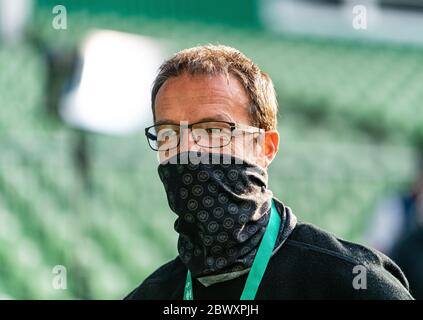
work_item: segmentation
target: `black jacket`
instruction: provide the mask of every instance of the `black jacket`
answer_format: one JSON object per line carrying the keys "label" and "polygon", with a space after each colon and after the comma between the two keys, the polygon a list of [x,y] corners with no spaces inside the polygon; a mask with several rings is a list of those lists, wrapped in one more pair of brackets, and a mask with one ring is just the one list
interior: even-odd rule
{"label": "black jacket", "polygon": [[[311,224],[298,223],[294,230],[280,250],[271,258],[257,293],[256,299],[408,299],[413,299],[409,292],[408,282],[401,270],[387,257],[378,251],[356,244],[341,240]],[[152,274],[137,288],[128,295],[125,299],[169,299],[182,300],[186,278],[187,269],[178,257],[161,267]],[[193,278],[193,289],[194,299],[239,299],[248,275],[247,274],[234,279],[205,287],[197,280]],[[361,289],[355,289],[352,282],[356,276],[360,276]],[[364,266],[356,268],[354,274],[354,266]],[[362,283],[366,283],[365,290]]]}

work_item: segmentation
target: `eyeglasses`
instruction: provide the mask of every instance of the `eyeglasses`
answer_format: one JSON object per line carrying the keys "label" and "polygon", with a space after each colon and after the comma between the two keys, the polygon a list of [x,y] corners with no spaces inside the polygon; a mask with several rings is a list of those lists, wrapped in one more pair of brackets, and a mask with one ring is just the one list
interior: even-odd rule
{"label": "eyeglasses", "polygon": [[205,148],[221,148],[229,145],[236,134],[238,132],[253,134],[259,134],[265,131],[259,128],[246,125],[238,124],[232,122],[220,121],[205,121],[187,125],[165,124],[154,125],[146,128],[145,132],[150,148],[156,151],[167,151],[179,147],[181,138],[181,129],[190,129],[191,135],[194,142],[199,146]]}

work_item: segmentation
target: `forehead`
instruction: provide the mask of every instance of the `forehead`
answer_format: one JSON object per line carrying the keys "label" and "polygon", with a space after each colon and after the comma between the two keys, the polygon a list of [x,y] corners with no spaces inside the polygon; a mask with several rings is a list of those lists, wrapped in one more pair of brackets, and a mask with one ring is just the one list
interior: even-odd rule
{"label": "forehead", "polygon": [[164,118],[178,121],[183,120],[194,121],[204,117],[223,116],[244,122],[246,116],[248,117],[248,108],[250,100],[244,88],[238,79],[232,75],[227,76],[222,74],[216,75],[191,75],[184,73],[182,75],[168,79],[162,86],[158,92],[155,102],[155,111],[156,121]]}

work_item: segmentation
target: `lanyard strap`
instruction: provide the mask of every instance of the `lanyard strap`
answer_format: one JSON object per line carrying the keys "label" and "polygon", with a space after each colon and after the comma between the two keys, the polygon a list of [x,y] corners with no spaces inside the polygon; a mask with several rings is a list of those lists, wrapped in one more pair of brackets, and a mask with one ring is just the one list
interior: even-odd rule
{"label": "lanyard strap", "polygon": [[[272,203],[269,222],[254,260],[243,290],[240,300],[254,300],[259,286],[273,251],[279,231],[281,220],[276,208],[274,201],[272,199]],[[193,300],[192,278],[189,270],[188,269],[184,293],[184,300]]]}

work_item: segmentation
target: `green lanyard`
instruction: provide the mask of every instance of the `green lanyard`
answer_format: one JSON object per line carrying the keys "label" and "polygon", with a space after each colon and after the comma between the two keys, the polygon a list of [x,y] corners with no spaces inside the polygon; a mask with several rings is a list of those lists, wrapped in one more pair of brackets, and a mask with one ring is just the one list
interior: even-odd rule
{"label": "green lanyard", "polygon": [[[273,251],[279,231],[281,220],[276,208],[274,201],[272,201],[272,204],[269,222],[256,255],[244,287],[240,300],[254,300],[259,286],[269,261]],[[184,294],[184,300],[193,300],[192,280],[190,271],[188,269]]]}

